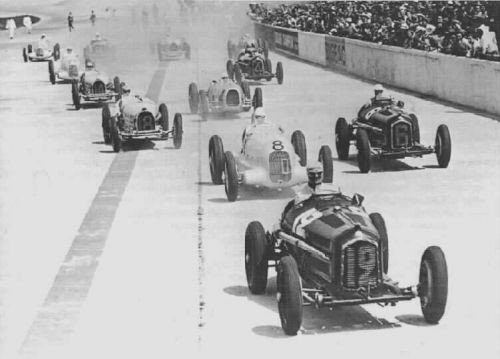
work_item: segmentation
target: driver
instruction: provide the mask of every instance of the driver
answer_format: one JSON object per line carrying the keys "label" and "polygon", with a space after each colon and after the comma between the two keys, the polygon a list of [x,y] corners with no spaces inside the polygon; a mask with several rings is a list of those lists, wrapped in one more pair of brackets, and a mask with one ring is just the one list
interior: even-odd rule
{"label": "driver", "polygon": [[50,46],[49,40],[48,39],[46,35],[46,34],[43,33],[40,38],[38,42],[38,47],[44,49],[44,50],[48,50]]}
{"label": "driver", "polygon": [[93,61],[89,59],[87,59],[85,63],[85,67],[87,71],[90,71],[95,70],[95,65]]}
{"label": "driver", "polygon": [[296,196],[293,203],[297,204],[307,199],[312,195],[317,194],[322,192],[323,188],[323,168],[321,162],[317,162],[310,164],[307,168],[308,183],[304,185],[296,191]]}

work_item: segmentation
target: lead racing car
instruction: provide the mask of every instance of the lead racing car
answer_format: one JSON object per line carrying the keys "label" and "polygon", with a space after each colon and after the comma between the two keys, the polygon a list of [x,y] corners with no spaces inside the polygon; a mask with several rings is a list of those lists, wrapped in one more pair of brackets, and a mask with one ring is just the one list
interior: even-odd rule
{"label": "lead racing car", "polygon": [[256,48],[258,52],[262,53],[267,59],[268,55],[269,49],[268,43],[264,40],[251,38],[249,34],[245,34],[245,35],[241,37],[237,42],[233,42],[232,40],[228,40],[227,44],[228,58],[233,59],[243,50],[248,46],[252,46]]}
{"label": "lead racing car", "polygon": [[77,81],[83,75],[84,71],[82,68],[80,61],[77,55],[73,54],[71,48],[67,48],[59,60],[54,61],[50,59],[48,63],[49,81],[53,84],[55,84],[58,78],[64,82],[72,82]]}
{"label": "lead racing car", "polygon": [[[224,151],[223,141],[217,134],[211,137],[209,143],[209,151],[210,173],[213,184],[224,184],[228,201],[236,201],[240,185],[278,189],[288,188],[307,182],[307,150],[304,134],[299,130],[295,131],[290,138],[281,127],[265,119],[264,109],[258,106],[252,117],[252,124],[245,129],[242,136],[242,146],[238,156],[229,151]],[[325,182],[331,183],[333,179],[333,163],[330,146],[322,146],[319,153],[319,159],[323,166]]]}
{"label": "lead racing car", "polygon": [[275,74],[272,71],[272,64],[271,60],[255,47],[251,46],[247,46],[238,56],[236,61],[229,59],[226,63],[226,70],[229,78],[234,79],[238,83],[242,83],[243,80],[258,80],[265,79],[270,82],[275,77],[280,85],[283,83],[284,77],[284,72],[282,62],[277,62]]}
{"label": "lead racing car", "polygon": [[347,160],[349,155],[349,148],[351,144],[355,144],[358,150],[357,160],[360,171],[365,174],[370,171],[373,157],[383,159],[399,159],[407,157],[421,157],[435,152],[439,167],[444,168],[448,166],[451,156],[451,139],[448,127],[442,123],[437,129],[434,146],[427,146],[420,143],[420,131],[417,116],[404,110],[404,102],[398,101],[396,104],[392,98],[381,98],[362,107],[358,113],[357,118],[348,123],[344,118],[338,118],[335,127],[335,143],[339,160]]}
{"label": "lead racing car", "polygon": [[245,269],[248,286],[252,294],[264,294],[267,285],[268,267],[275,266],[277,273],[277,299],[282,328],[287,335],[295,335],[301,326],[304,305],[324,306],[332,308],[347,305],[358,305],[374,303],[384,306],[419,298],[424,319],[429,323],[437,324],[444,314],[447,300],[448,279],[446,259],[442,250],[435,246],[428,247],[422,255],[417,286],[402,287],[388,277],[388,235],[383,217],[378,213],[368,214],[362,205],[363,197],[357,194],[350,198],[339,192],[331,192],[312,195],[301,202],[291,201],[285,208],[278,223],[272,231],[266,231],[260,222],[255,221],[248,224],[245,235]]}
{"label": "lead racing car", "polygon": [[122,148],[124,142],[135,140],[166,140],[172,138],[174,146],[178,150],[182,144],[183,129],[182,116],[179,112],[175,114],[172,128],[169,127],[169,116],[167,106],[163,103],[158,105],[152,100],[136,95],[125,94],[117,103],[107,103],[103,106],[102,113],[102,124],[103,136],[105,144],[110,144],[115,152],[119,152]]}
{"label": "lead racing car", "polygon": [[[191,83],[188,88],[189,104],[191,113],[196,113],[200,112],[203,119],[207,119],[210,113],[228,114],[231,113],[239,113],[243,111],[249,111],[252,106],[252,101],[250,87],[246,81],[240,85],[224,75],[220,80],[211,82],[207,90],[198,90],[197,83]],[[257,89],[259,101],[262,106],[262,94],[261,89]]]}

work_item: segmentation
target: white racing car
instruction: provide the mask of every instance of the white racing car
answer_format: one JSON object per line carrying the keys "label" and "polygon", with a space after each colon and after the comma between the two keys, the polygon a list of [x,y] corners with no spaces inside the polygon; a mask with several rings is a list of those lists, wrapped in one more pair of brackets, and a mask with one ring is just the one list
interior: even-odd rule
{"label": "white racing car", "polygon": [[[239,157],[229,151],[225,152],[221,138],[217,134],[211,137],[209,143],[209,157],[211,178],[214,184],[225,184],[225,189],[228,200],[233,202],[237,199],[239,185],[245,185],[277,189],[287,188],[307,182],[307,154],[305,138],[300,130],[294,131],[290,139],[280,126],[266,120],[262,107],[256,109],[252,117],[252,124],[245,129],[242,138],[242,146]],[[324,174],[324,183],[331,183],[333,179],[333,163],[331,150],[329,146],[323,145],[319,153],[319,161],[323,164]]]}
{"label": "white racing car", "polygon": [[105,103],[102,110],[102,127],[104,140],[105,144],[111,144],[115,152],[119,152],[124,142],[132,140],[166,140],[172,137],[175,149],[181,148],[183,131],[182,124],[182,116],[179,112],[175,114],[172,128],[169,127],[169,119],[167,106],[162,102],[159,106],[153,101],[137,95],[131,95],[125,94],[117,103]]}
{"label": "white racing car", "polygon": [[57,43],[51,48],[48,46],[43,47],[39,46],[35,48],[30,43],[25,47],[22,52],[24,62],[28,62],[28,61],[32,62],[49,61],[50,59],[59,60],[60,56],[60,45]]}
{"label": "white racing car", "polygon": [[52,84],[56,83],[57,79],[61,80],[65,82],[70,82],[77,81],[83,75],[84,71],[81,64],[80,60],[77,55],[72,53],[72,49],[68,48],[62,55],[60,59],[55,61],[49,59],[48,65],[49,79]]}

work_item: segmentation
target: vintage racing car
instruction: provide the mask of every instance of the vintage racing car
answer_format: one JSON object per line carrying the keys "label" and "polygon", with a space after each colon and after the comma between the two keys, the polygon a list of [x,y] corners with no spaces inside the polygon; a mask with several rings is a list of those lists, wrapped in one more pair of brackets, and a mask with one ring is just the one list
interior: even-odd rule
{"label": "vintage racing car", "polygon": [[[248,83],[244,81],[239,85],[227,77],[222,77],[220,80],[211,82],[207,90],[198,90],[197,83],[191,83],[188,90],[189,100],[189,104],[191,113],[201,113],[203,119],[206,119],[210,113],[217,113],[221,114],[234,113],[238,113],[244,111],[249,111],[252,106],[250,87]],[[262,92],[259,88],[259,96],[260,106],[262,106]]]}
{"label": "vintage racing car", "polygon": [[275,74],[272,71],[272,61],[255,47],[247,47],[244,51],[239,54],[236,61],[229,59],[226,63],[226,70],[229,77],[236,80],[237,83],[241,83],[244,79],[251,80],[258,80],[265,79],[268,81],[275,77],[279,84],[283,84],[284,76],[283,66],[281,62],[277,62]]}
{"label": "vintage racing car", "polygon": [[185,39],[173,39],[167,36],[157,43],[157,49],[159,60],[162,61],[176,60],[185,59],[190,59],[191,54],[191,50],[190,46]]}
{"label": "vintage racing car", "polygon": [[248,33],[240,38],[237,42],[233,42],[232,40],[228,40],[227,43],[228,58],[233,59],[237,57],[240,52],[250,45],[256,48],[258,52],[263,53],[266,59],[268,56],[269,48],[268,43],[264,40],[258,39],[254,39],[250,38]]}
{"label": "vintage racing car", "polygon": [[384,159],[399,159],[407,157],[421,157],[428,154],[436,153],[439,167],[444,168],[448,166],[451,155],[451,140],[449,131],[447,126],[443,124],[438,127],[434,146],[427,146],[420,143],[420,132],[418,120],[416,116],[404,110],[404,104],[400,100],[396,105],[391,98],[385,98],[371,104],[363,106],[358,113],[358,117],[349,124],[343,117],[337,120],[335,128],[335,143],[339,160],[347,160],[351,143],[356,145],[358,150],[357,160],[360,171],[365,174],[370,171],[372,157]]}
{"label": "vintage racing car", "polygon": [[332,308],[337,306],[376,303],[382,306],[393,305],[398,302],[419,298],[424,319],[429,323],[438,323],[444,314],[447,300],[448,277],[445,256],[441,249],[435,246],[428,247],[423,254],[420,266],[418,284],[410,287],[401,287],[387,276],[388,268],[388,235],[383,217],[378,213],[368,214],[362,205],[363,197],[357,194],[350,198],[338,192],[314,194],[300,202],[290,201],[283,211],[280,221],[271,232],[266,232],[261,223],[256,221],[249,223],[245,235],[245,268],[248,286],[252,294],[263,294],[267,288],[268,266],[275,266],[277,271],[277,299],[282,328],[287,335],[295,335],[302,325],[303,305],[326,306]]}
{"label": "vintage racing car", "polygon": [[111,144],[115,152],[119,152],[124,142],[132,140],[166,140],[173,137],[174,148],[179,149],[182,144],[183,129],[182,124],[182,116],[179,112],[175,114],[172,128],[169,127],[169,118],[167,106],[162,102],[159,106],[153,101],[137,95],[130,95],[124,94],[118,102],[104,104],[102,111],[102,124],[103,136],[105,144]]}
{"label": "vintage racing car", "polygon": [[48,65],[49,79],[52,84],[55,84],[57,79],[59,79],[65,82],[72,82],[76,81],[80,78],[84,71],[81,64],[80,60],[77,55],[75,55],[67,51],[62,54],[60,59],[56,61],[49,60]]}
{"label": "vintage racing car", "polygon": [[85,47],[83,52],[85,60],[90,59],[94,61],[97,59],[100,59],[108,57],[114,57],[116,53],[116,49],[107,39],[103,38],[97,33],[95,38]]}
{"label": "vintage racing car", "polygon": [[52,48],[46,47],[38,47],[34,48],[33,45],[29,44],[24,48],[22,53],[24,62],[29,62],[27,61],[33,62],[48,61],[52,59],[59,60],[60,56],[60,46],[57,42]]}
{"label": "vintage racing car", "polygon": [[[307,182],[307,153],[305,137],[300,130],[294,131],[290,139],[281,127],[273,123],[267,121],[259,124],[255,123],[245,129],[242,136],[242,146],[239,156],[235,156],[231,151],[224,151],[222,139],[216,134],[211,137],[209,143],[209,156],[211,179],[214,184],[224,184],[228,201],[236,201],[238,194],[239,186],[244,185],[277,189],[287,188]],[[322,146],[318,156],[323,165],[324,173],[324,182],[331,183],[333,179],[333,163],[330,146]]]}
{"label": "vintage racing car", "polygon": [[86,69],[79,80],[72,82],[72,97],[74,106],[78,110],[80,109],[83,101],[95,103],[100,103],[115,100],[119,100],[122,94],[122,88],[120,80],[117,76],[111,81],[110,77],[103,72],[96,70],[91,60],[86,60]]}

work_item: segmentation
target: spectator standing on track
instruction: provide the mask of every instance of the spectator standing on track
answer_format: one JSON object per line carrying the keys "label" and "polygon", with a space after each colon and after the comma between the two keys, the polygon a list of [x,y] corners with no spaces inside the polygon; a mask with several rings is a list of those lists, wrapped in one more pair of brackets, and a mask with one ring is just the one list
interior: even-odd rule
{"label": "spectator standing on track", "polygon": [[91,10],[90,20],[93,27],[94,25],[95,27],[96,16],[94,10]]}
{"label": "spectator standing on track", "polygon": [[75,29],[74,28],[73,24],[74,20],[72,13],[73,12],[69,12],[67,19],[69,32],[70,32]]}
{"label": "spectator standing on track", "polygon": [[26,27],[28,35],[29,34],[31,34],[32,28],[32,24],[31,17],[29,16],[25,16],[23,19],[23,25]]}
{"label": "spectator standing on track", "polygon": [[10,30],[9,31],[9,38],[12,40],[14,37],[16,26],[14,19],[10,18],[12,19],[7,20],[6,25],[6,29]]}

